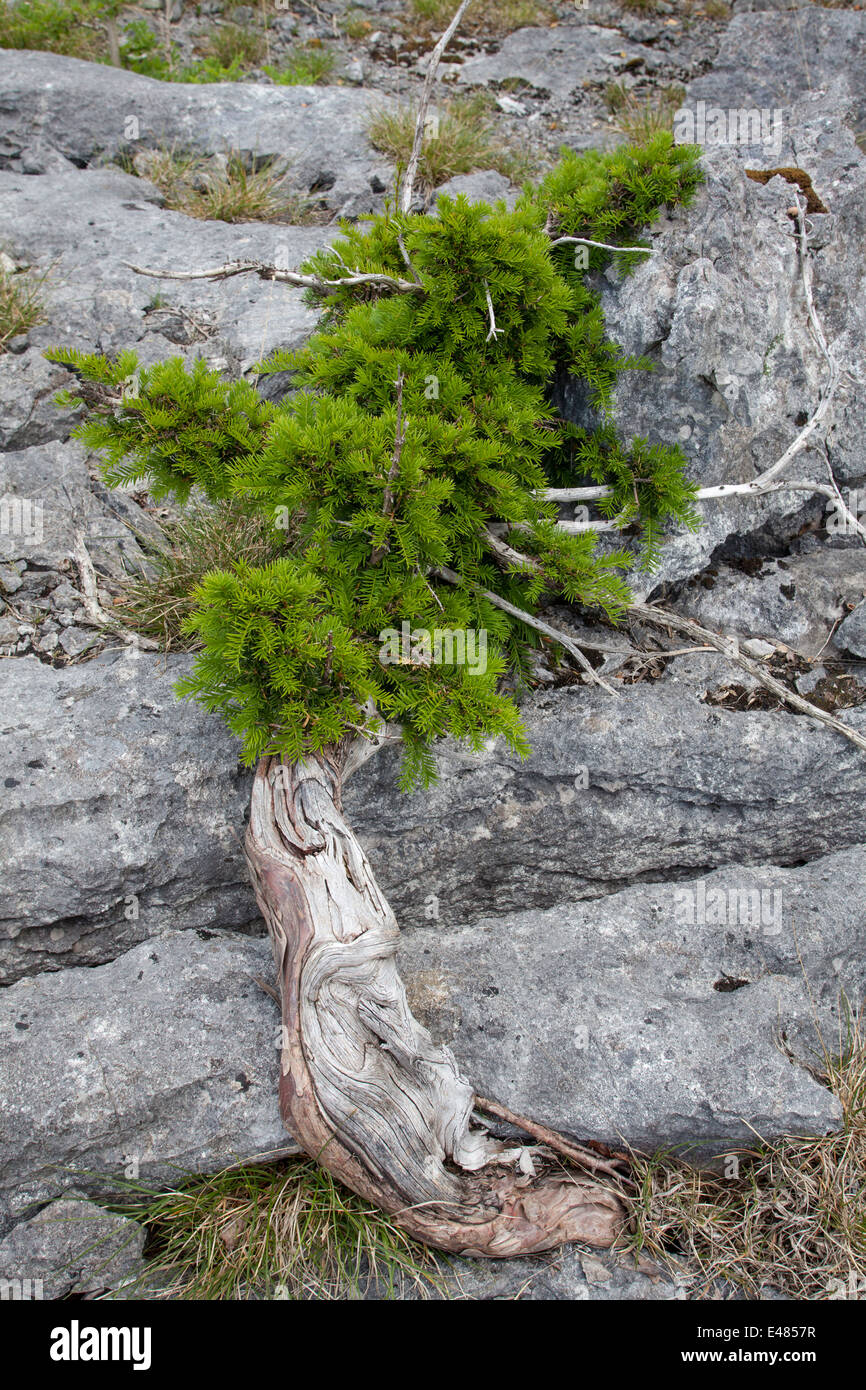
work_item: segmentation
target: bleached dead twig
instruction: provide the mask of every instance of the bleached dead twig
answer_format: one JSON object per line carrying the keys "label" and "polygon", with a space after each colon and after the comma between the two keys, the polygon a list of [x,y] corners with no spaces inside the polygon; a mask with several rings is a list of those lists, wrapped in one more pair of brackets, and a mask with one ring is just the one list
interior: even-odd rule
{"label": "bleached dead twig", "polygon": [[413,277],[414,282],[421,288],[422,283],[415,268],[412,263],[403,239],[402,233],[398,233],[397,238],[398,245],[405,264]]}
{"label": "bleached dead twig", "polygon": [[606,250],[613,252],[653,254],[653,248],[649,247],[627,246],[609,244],[586,238],[571,236],[563,236],[551,240],[551,247],[567,244],[579,244]]}
{"label": "bleached dead twig", "polygon": [[[775,482],[777,476],[800,451],[828,413],[839,379],[839,369],[834,362],[831,375],[814,412],[797,436],[778,459],[756,478],[748,482],[710,486],[697,490],[694,500],[715,500],[736,496],[760,495],[770,492],[784,490],[813,490],[819,492],[828,490],[820,484],[805,480]],[[613,489],[608,485],[545,489],[542,495],[546,501],[567,502],[599,500],[612,495]],[[609,523],[570,523],[558,523],[565,530],[577,525],[589,529],[605,529]]]}
{"label": "bleached dead twig", "polygon": [[90,625],[100,628],[110,630],[127,644],[143,650],[156,651],[160,650],[159,643],[131,631],[103,609],[99,601],[95,571],[88,551],[83,533],[79,530],[75,532],[72,554],[80,577],[83,605]]}
{"label": "bleached dead twig", "polygon": [[[805,220],[805,205],[797,197],[798,250],[805,303],[811,327],[818,346],[828,365],[828,376],[816,408],[796,437],[778,458],[756,478],[746,483],[723,484],[697,489],[695,501],[721,500],[736,496],[759,496],[778,491],[809,491],[830,497],[839,514],[852,529],[866,539],[866,530],[844,502],[831,474],[832,488],[810,480],[787,480],[779,477],[827,417],[841,377],[840,367],[831,351],[815,308],[812,290],[812,269],[808,251],[808,237]],[[546,489],[543,494],[545,500],[560,502],[596,501],[612,495],[612,488],[605,486]],[[599,520],[584,522],[565,521],[558,523],[560,529],[569,532],[610,530],[610,521]],[[607,248],[639,250],[643,248]]]}
{"label": "bleached dead twig", "polygon": [[[535,558],[518,551],[506,542],[498,533],[500,529],[499,523],[487,527],[484,533],[485,541],[496,559],[502,564],[509,567],[513,566],[534,573],[541,573],[541,567]],[[502,529],[506,529],[503,524]]]}
{"label": "bleached dead twig", "polygon": [[156,270],[125,263],[135,273],[151,277],[185,281],[204,279],[220,280],[244,273],[257,273],[261,278],[326,292],[366,285],[391,289],[401,293],[415,293],[424,292],[421,284],[380,273],[351,273],[346,276],[332,279],[280,269],[259,261],[247,260],[229,262],[211,268],[186,271]]}
{"label": "bleached dead twig", "polygon": [[[668,652],[646,653],[646,657],[664,657],[685,654],[686,650],[716,649],[740,666],[772,693],[795,709],[826,724],[866,751],[866,738],[827,712],[822,710],[772,677],[760,664],[743,655],[736,640],[714,632],[687,618],[664,609],[642,604],[630,604],[627,611],[658,626],[672,628],[685,634],[700,644],[694,648]],[[538,572],[540,567],[532,557],[524,556],[488,530],[485,537],[491,550],[504,564],[515,565]],[[572,648],[557,630],[522,612],[485,590],[485,596],[498,606],[547,633],[573,653]],[[596,680],[607,688],[611,688],[596,675]],[[439,571],[446,579],[453,572]],[[635,649],[634,655],[643,655]]]}
{"label": "bleached dead twig", "polygon": [[484,284],[489,317],[490,327],[485,341],[489,342],[492,339],[496,340],[498,336],[499,330],[497,329],[493,304],[488,283],[485,279]]}
{"label": "bleached dead twig", "polygon": [[401,199],[401,210],[407,214],[411,208],[416,177],[423,143],[427,111],[436,73],[446,47],[457,28],[467,8],[469,0],[463,0],[450,23],[432,51],[421,93],[414,134],[413,144],[404,178]]}

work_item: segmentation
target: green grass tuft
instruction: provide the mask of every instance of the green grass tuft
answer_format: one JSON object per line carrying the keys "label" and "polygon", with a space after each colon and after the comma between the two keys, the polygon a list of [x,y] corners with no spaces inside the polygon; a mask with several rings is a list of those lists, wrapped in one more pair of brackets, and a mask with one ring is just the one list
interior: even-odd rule
{"label": "green grass tuft", "polygon": [[108,43],[105,21],[116,14],[120,6],[100,0],[22,0],[18,3],[0,0],[0,48],[43,51],[90,60],[104,61],[107,57]]}
{"label": "green grass tuft", "polygon": [[314,85],[327,83],[335,64],[334,54],[327,49],[311,44],[295,48],[284,60],[282,66],[265,65],[264,70],[278,85]]}
{"label": "green grass tuft", "polygon": [[115,1209],[150,1227],[148,1285],[159,1287],[159,1297],[174,1300],[235,1300],[256,1299],[319,1300],[399,1297],[409,1288],[414,1296],[424,1297],[438,1286],[441,1272],[432,1254],[406,1236],[386,1215],[339,1185],[311,1159],[297,1158],[270,1165],[240,1167],[193,1180],[180,1189],[142,1197]]}

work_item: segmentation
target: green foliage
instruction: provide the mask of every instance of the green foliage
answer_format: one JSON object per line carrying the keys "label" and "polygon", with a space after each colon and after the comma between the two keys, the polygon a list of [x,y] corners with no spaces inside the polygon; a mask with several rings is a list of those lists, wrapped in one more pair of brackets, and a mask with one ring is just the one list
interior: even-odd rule
{"label": "green foliage", "polygon": [[46,51],[104,63],[111,62],[107,21],[118,21],[118,41],[121,65],[126,69],[161,80],[200,83],[238,81],[265,53],[265,38],[259,30],[227,25],[216,32],[209,55],[188,64],[181,63],[179,46],[172,40],[166,41],[142,18],[123,20],[122,12],[129,7],[121,0],[16,0],[0,0],[0,48]]}
{"label": "green foliage", "polygon": [[166,56],[165,47],[157,35],[144,20],[138,19],[126,24],[119,38],[119,49],[122,65],[130,71],[162,80],[172,80],[173,69]]}
{"label": "green foliage", "polygon": [[0,48],[47,51],[86,59],[103,58],[106,48],[104,20],[117,16],[122,0],[17,0],[0,0]]}
{"label": "green foliage", "polygon": [[[199,359],[188,373],[180,357],[139,370],[135,354],[126,350],[112,362],[102,356],[60,349],[50,354],[51,360],[73,367],[85,383],[96,383],[109,390],[105,409],[98,405],[76,433],[86,444],[104,454],[104,476],[109,486],[123,486],[146,479],[155,497],[173,493],[184,503],[195,485],[213,500],[230,498],[233,491],[231,472],[233,465],[261,446],[266,426],[274,411],[245,380],[228,382]],[[60,394],[61,403],[88,402],[88,393],[74,390]]]}
{"label": "green foliage", "polygon": [[[527,751],[517,709],[499,686],[503,673],[521,670],[535,631],[491,601],[490,593],[530,615],[551,592],[616,621],[629,597],[620,572],[630,556],[600,550],[596,534],[564,534],[543,491],[552,484],[598,482],[614,489],[604,508],[619,526],[638,526],[650,565],[669,522],[695,523],[681,452],[644,441],[620,442],[606,413],[617,374],[631,364],[607,339],[588,271],[575,268],[574,245],[552,246],[550,233],[630,245],[663,204],[686,201],[697,183],[696,154],[659,135],[647,148],[565,157],[537,190],[527,188],[514,210],[441,198],[435,216],[386,212],[365,229],[344,224],[342,239],[310,258],[305,271],[330,280],[358,270],[418,280],[417,294],[351,286],[308,293],[323,309],[319,330],[300,351],[274,353],[261,372],[292,371],[296,391],[278,405],[263,403],[249,383],[225,380],[199,362],[188,370],[179,359],[138,370],[132,353],[116,360],[58,350],[49,356],[72,367],[82,383],[66,394],[88,410],[79,437],[103,452],[108,483],[142,482],[186,500],[194,486],[215,503],[259,512],[272,528],[273,558],[237,563],[204,575],[183,625],[204,647],[183,690],[226,718],[251,762],[268,750],[295,758],[327,749],[348,733],[368,732],[381,717],[401,724],[405,746],[404,785],[430,780],[433,740],[446,732],[479,748],[491,735]],[[596,430],[580,429],[558,418],[550,402],[552,381],[566,371],[580,378],[602,416]],[[504,523],[519,558],[505,563],[490,538]],[[484,633],[487,660],[469,660],[470,641]],[[384,634],[405,631],[409,638],[395,655]],[[589,270],[605,267],[611,253],[592,249]],[[456,640],[435,646],[436,632]]]}
{"label": "green foliage", "polygon": [[[626,145],[604,154],[593,149],[579,154],[565,150],[559,163],[544,180],[533,200],[553,207],[558,215],[556,230],[558,235],[580,236],[607,242],[631,245],[643,228],[655,220],[662,206],[688,202],[699,180],[697,147],[674,144],[668,132],[661,131],[645,143]],[[590,268],[602,266],[608,258],[605,252],[591,251]]]}
{"label": "green foliage", "polygon": [[277,85],[312,85],[326,83],[333,70],[335,62],[334,54],[326,49],[308,44],[294,48],[284,59],[282,66],[266,64],[263,70]]}
{"label": "green foliage", "polygon": [[122,66],[131,71],[163,81],[199,83],[238,81],[244,77],[244,62],[238,54],[226,59],[212,53],[189,64],[181,64],[178,46],[171,38],[167,43],[143,19],[131,21],[125,25],[119,39],[119,48]]}
{"label": "green foliage", "polygon": [[598,510],[623,528],[635,522],[641,527],[644,567],[650,571],[657,565],[666,522],[675,519],[692,530],[698,527],[700,518],[693,504],[693,487],[685,478],[686,459],[677,446],[650,445],[646,439],[636,438],[627,447],[619,440],[612,425],[608,423],[592,433],[572,425],[563,426],[565,452],[569,459],[569,468],[556,468],[559,477],[574,476],[575,470],[612,489],[611,496],[599,500]]}

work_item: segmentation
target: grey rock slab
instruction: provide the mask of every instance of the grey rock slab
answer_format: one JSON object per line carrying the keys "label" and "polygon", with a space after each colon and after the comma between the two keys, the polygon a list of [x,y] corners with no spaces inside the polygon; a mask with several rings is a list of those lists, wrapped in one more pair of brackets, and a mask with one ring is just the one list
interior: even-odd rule
{"label": "grey rock slab", "polygon": [[[57,640],[65,653],[71,657],[76,657],[81,655],[90,648],[100,643],[100,634],[92,630],[86,631],[75,626],[70,626],[65,629]],[[49,649],[53,650],[56,641]]]}
{"label": "grey rock slab", "polygon": [[0,159],[7,164],[52,150],[79,165],[159,146],[212,154],[235,151],[258,160],[276,159],[289,165],[289,183],[299,191],[313,194],[342,215],[364,215],[381,206],[381,196],[371,193],[370,178],[385,162],[365,137],[370,95],[350,87],[265,86],[246,83],[191,84],[167,83],[104,65],[46,53],[0,51],[0,111],[4,132],[0,146]]}
{"label": "grey rock slab", "polygon": [[[599,896],[631,883],[682,876],[732,863],[795,863],[861,842],[866,788],[866,763],[856,746],[808,718],[787,713],[730,711],[702,703],[703,685],[672,676],[669,682],[624,686],[615,697],[579,685],[536,695],[522,707],[532,753],[523,763],[497,742],[476,756],[447,742],[437,746],[438,784],[408,797],[396,790],[397,753],[385,751],[370,762],[348,782],[343,802],[402,925],[422,926],[436,918],[447,928],[479,918]],[[866,729],[866,710],[845,710],[851,727]]]}
{"label": "grey rock slab", "polygon": [[0,1285],[5,1279],[15,1289],[29,1281],[31,1292],[37,1287],[42,1298],[54,1300],[75,1296],[99,1294],[135,1282],[145,1269],[141,1257],[147,1231],[134,1221],[112,1213],[85,1199],[71,1197],[55,1201],[46,1206],[35,1216],[16,1225],[0,1243]]}
{"label": "grey rock slab", "polygon": [[[827,379],[827,365],[810,332],[791,217],[792,185],[777,176],[764,186],[746,177],[745,169],[796,165],[806,170],[831,213],[810,218],[815,306],[839,361],[860,361],[866,341],[866,164],[842,120],[847,98],[839,86],[831,93],[806,98],[785,114],[780,147],[771,154],[735,145],[707,144],[701,161],[706,178],[690,207],[678,209],[649,230],[652,253],[624,280],[613,266],[599,282],[608,335],[631,354],[648,356],[656,370],[621,374],[615,391],[614,414],[623,435],[681,447],[690,475],[700,486],[751,481],[783,454],[817,406]],[[703,526],[695,533],[675,533],[664,549],[659,569],[651,576],[636,574],[635,582],[646,589],[697,573],[730,537],[789,541],[807,519],[823,520],[826,501],[800,492],[780,492],[760,498],[733,498],[699,503]],[[866,408],[866,391],[857,371],[846,376],[834,400],[825,439],[839,486],[851,485],[864,474],[862,442]],[[787,469],[788,478],[827,480],[827,466],[819,436],[813,436]],[[562,409],[581,424],[596,423],[582,384],[572,378],[562,390]]]}
{"label": "grey rock slab", "polygon": [[35,969],[100,962],[167,928],[261,926],[240,851],[251,778],[238,761],[238,746],[217,717],[175,697],[174,684],[190,663],[181,657],[158,658],[127,648],[108,651],[85,663],[56,670],[29,656],[0,662],[2,767],[5,782],[2,823],[3,890],[0,911],[0,963],[5,981]]}
{"label": "grey rock slab", "polygon": [[509,208],[513,207],[519,192],[504,175],[492,170],[454,176],[435,190],[433,203],[441,194],[454,198],[463,195],[471,202],[483,201],[493,204],[502,199]]}
{"label": "grey rock slab", "polygon": [[[730,711],[701,703],[702,684],[671,677],[662,683],[625,686],[616,698],[578,686],[536,695],[523,706],[532,755],[523,763],[496,742],[476,756],[448,741],[436,749],[440,781],[430,790],[406,796],[397,789],[398,756],[383,751],[346,784],[345,805],[402,924],[425,924],[434,912],[445,927],[485,916],[601,895],[639,880],[657,880],[736,862],[798,862],[862,840],[866,768],[855,746],[809,719],[784,713]],[[7,981],[46,968],[102,962],[164,928],[224,926],[263,931],[240,851],[251,776],[238,762],[238,746],[217,717],[175,697],[174,683],[189,667],[188,657],[159,658],[125,648],[59,671],[28,657],[0,662],[4,716],[0,726],[4,795],[0,965]],[[844,715],[853,727],[864,727],[862,710]]]}
{"label": "grey rock slab", "polygon": [[76,411],[59,407],[54,403],[54,394],[68,384],[68,375],[64,369],[47,361],[39,349],[29,347],[18,356],[8,351],[0,356],[0,450],[18,450],[68,436],[77,418]]}
{"label": "grey rock slab", "polygon": [[[95,494],[85,448],[76,441],[50,440],[30,448],[0,453],[0,505],[3,509],[3,525],[0,529],[0,560],[22,562],[30,568],[57,570],[68,568],[76,529],[86,538],[89,552],[97,569],[117,579],[131,572],[141,572],[146,558],[120,514],[120,502],[106,494],[104,503]],[[142,513],[142,530],[147,526],[146,518]]]}
{"label": "grey rock slab", "polygon": [[523,911],[449,928],[434,922],[402,933],[399,960],[414,1009],[441,1040],[449,1042],[475,1088],[518,1112],[573,1134],[647,1149],[682,1146],[693,1156],[782,1135],[823,1133],[839,1124],[840,1104],[806,1067],[821,1063],[822,1037],[830,1052],[844,1041],[843,995],[857,1014],[866,988],[866,909],[861,898],[866,852],[861,846],[794,869],[730,867],[697,879],[635,887],[594,902],[562,903],[548,912]]}
{"label": "grey rock slab", "polygon": [[866,657],[866,603],[860,603],[845,619],[838,629],[836,636],[836,646],[853,652],[858,657]]}
{"label": "grey rock slab", "polygon": [[[219,367],[244,371],[277,346],[299,346],[316,324],[317,314],[303,303],[303,291],[246,274],[216,282],[204,280],[177,282],[136,274],[131,265],[157,270],[188,271],[246,258],[294,268],[335,236],[334,229],[255,223],[232,224],[198,220],[163,208],[153,186],[113,167],[37,177],[0,171],[0,238],[36,267],[49,271],[43,292],[48,322],[30,331],[29,341],[41,349],[53,344],[109,353],[133,346],[144,365],[172,356],[203,356]],[[165,338],[165,315],[153,309],[158,295],[162,306],[182,308],[199,326],[189,347],[180,347]]]}
{"label": "grey rock slab", "polygon": [[650,50],[624,40],[621,32],[593,24],[571,25],[562,24],[552,28],[522,28],[506,35],[496,53],[468,57],[460,66],[458,80],[461,85],[478,85],[499,84],[508,79],[519,79],[529,87],[565,101],[580,87],[613,79],[631,63],[638,59],[653,64],[654,58]]}
{"label": "grey rock slab", "polygon": [[21,577],[24,569],[23,561],[10,564],[0,565],[0,591],[5,594],[10,595],[15,593],[22,587],[23,581]]}
{"label": "grey rock slab", "polygon": [[[807,657],[815,657],[827,644],[833,630],[846,611],[845,605],[859,602],[866,594],[866,552],[862,549],[833,549],[825,545],[805,554],[764,561],[759,574],[749,575],[741,570],[720,566],[717,573],[689,583],[677,598],[676,609],[710,627],[734,635],[780,641]],[[846,645],[843,635],[836,633],[836,645]]]}
{"label": "grey rock slab", "polygon": [[188,1173],[219,1170],[236,1162],[295,1148],[281,1124],[278,1107],[278,1011],[252,977],[273,974],[268,943],[228,932],[172,932],[141,945],[103,967],[46,973],[0,991],[0,1193],[13,1217],[27,1214],[28,1205],[61,1194],[68,1186],[122,1196],[127,1184],[180,1183]]}
{"label": "grey rock slab", "polygon": [[674,1281],[661,1272],[652,1277],[638,1270],[624,1257],[620,1259],[606,1252],[582,1253],[571,1247],[563,1247],[549,1257],[502,1261],[458,1259],[450,1261],[445,1280],[445,1298],[475,1301],[667,1301],[686,1297],[687,1283]]}
{"label": "grey rock slab", "polygon": [[848,8],[826,8],[811,4],[790,6],[786,4],[745,13],[740,6],[723,36],[710,71],[694,80],[689,89],[689,101],[701,99],[723,108],[785,108],[802,95],[829,85],[842,73],[848,75],[860,129],[866,119],[866,13]]}

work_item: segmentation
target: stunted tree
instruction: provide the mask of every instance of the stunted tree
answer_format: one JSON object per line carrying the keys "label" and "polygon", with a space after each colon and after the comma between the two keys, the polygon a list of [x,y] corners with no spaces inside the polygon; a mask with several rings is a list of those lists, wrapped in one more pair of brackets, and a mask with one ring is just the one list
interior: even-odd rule
{"label": "stunted tree", "polygon": [[[292,391],[278,403],[262,400],[254,384],[176,359],[140,370],[132,352],[112,360],[60,349],[50,355],[73,369],[78,380],[67,396],[87,412],[79,437],[103,454],[110,485],[146,484],[153,494],[263,520],[268,555],[207,574],[195,590],[184,629],[201,647],[181,691],[221,714],[256,768],[245,851],[273,945],[283,1020],[279,1100],[286,1125],[305,1150],[351,1188],[391,1212],[409,1232],[438,1247],[488,1256],[515,1256],[576,1239],[603,1246],[614,1240],[623,1212],[611,1185],[546,1162],[520,1167],[473,1117],[474,1092],[453,1058],[413,1017],[395,964],[398,926],[340,806],[344,782],[391,738],[403,741],[402,786],[426,785],[435,775],[434,742],[447,734],[477,749],[496,738],[527,754],[518,701],[532,647],[543,641],[556,660],[574,659],[595,679],[580,647],[536,615],[550,595],[616,622],[630,598],[620,571],[635,559],[604,544],[583,522],[561,525],[554,488],[592,484],[611,528],[630,528],[651,565],[667,521],[693,522],[692,493],[679,451],[618,438],[605,413],[617,373],[634,364],[607,341],[598,300],[586,278],[616,257],[627,267],[640,253],[625,251],[662,207],[687,200],[697,183],[697,152],[661,134],[644,147],[566,156],[536,190],[525,189],[514,210],[441,198],[433,215],[390,209],[364,230],[351,226],[296,273],[243,262],[189,275],[252,272],[297,284],[323,309],[318,332],[299,353],[274,353],[260,373],[293,372]],[[553,384],[567,374],[579,379],[603,423],[583,430],[556,414]]]}

